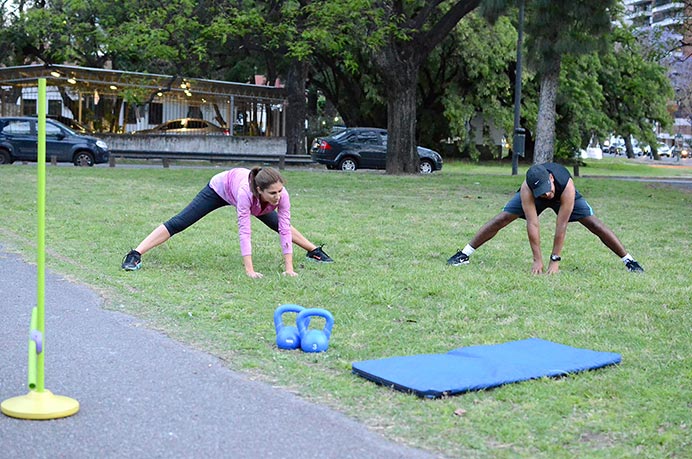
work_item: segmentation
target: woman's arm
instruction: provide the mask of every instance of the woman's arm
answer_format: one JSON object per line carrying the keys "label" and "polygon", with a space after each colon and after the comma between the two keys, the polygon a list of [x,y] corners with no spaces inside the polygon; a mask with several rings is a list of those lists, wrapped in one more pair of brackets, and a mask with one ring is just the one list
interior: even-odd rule
{"label": "woman's arm", "polygon": [[292,253],[286,253],[285,255],[284,253],[285,270],[282,274],[294,277],[298,275],[294,270],[293,267],[293,260]]}
{"label": "woman's arm", "polygon": [[251,234],[251,200],[250,196],[240,195],[236,207],[238,223],[238,229],[240,249],[246,273],[249,277],[256,278],[261,278],[262,274],[254,271],[252,259]]}
{"label": "woman's arm", "polygon": [[251,255],[245,255],[247,256],[243,256],[243,262],[246,272],[247,275],[252,278],[262,278],[263,276],[262,274],[254,271],[252,259]]}

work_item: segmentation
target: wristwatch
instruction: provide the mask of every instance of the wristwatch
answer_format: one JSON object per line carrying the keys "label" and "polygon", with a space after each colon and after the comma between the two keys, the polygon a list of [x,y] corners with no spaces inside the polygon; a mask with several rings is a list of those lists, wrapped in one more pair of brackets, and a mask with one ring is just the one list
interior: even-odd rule
{"label": "wristwatch", "polygon": [[554,262],[558,262],[561,261],[561,257],[559,255],[553,254],[550,256],[550,260]]}

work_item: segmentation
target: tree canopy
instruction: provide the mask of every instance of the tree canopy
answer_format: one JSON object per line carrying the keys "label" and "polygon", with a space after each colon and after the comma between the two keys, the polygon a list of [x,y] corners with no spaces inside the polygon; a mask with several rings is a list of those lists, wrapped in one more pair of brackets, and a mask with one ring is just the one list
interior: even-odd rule
{"label": "tree canopy", "polygon": [[[172,0],[164,4],[150,0],[125,0],[116,7],[102,0],[54,0],[50,1],[2,3],[3,26],[0,32],[0,63],[11,66],[30,63],[69,64],[245,82],[259,72],[271,82],[281,77],[289,93],[287,140],[289,152],[305,152],[305,119],[314,119],[306,107],[309,100],[312,111],[320,93],[347,124],[385,127],[389,130],[388,173],[412,173],[417,171],[417,143],[439,150],[446,141],[476,156],[469,126],[475,119],[511,133],[516,48],[516,0],[380,0],[242,0],[235,2]],[[652,123],[667,124],[670,119],[664,102],[675,99],[681,109],[691,106],[687,65],[666,63],[677,88],[672,94],[660,56],[625,28],[610,29],[617,12],[614,1],[525,0],[527,5],[527,45],[530,66],[525,73],[521,121],[536,137],[536,162],[572,154],[593,136],[613,131],[652,142]],[[482,4],[484,15],[473,13]]]}

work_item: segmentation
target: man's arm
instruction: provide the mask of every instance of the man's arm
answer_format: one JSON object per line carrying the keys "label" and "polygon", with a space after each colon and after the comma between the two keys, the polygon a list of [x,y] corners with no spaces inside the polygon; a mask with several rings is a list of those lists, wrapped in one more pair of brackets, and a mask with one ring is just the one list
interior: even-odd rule
{"label": "man's arm", "polygon": [[[552,253],[559,256],[563,247],[570,216],[571,216],[574,207],[576,192],[574,184],[571,178],[570,178],[560,198],[560,208],[557,217]],[[559,262],[550,261],[548,268],[547,274],[553,274],[559,272]]]}
{"label": "man's arm", "polygon": [[543,270],[543,265],[540,244],[540,229],[538,216],[532,191],[524,181],[521,186],[520,190],[520,194],[522,205],[526,220],[528,237],[533,256],[532,274],[541,274]]}

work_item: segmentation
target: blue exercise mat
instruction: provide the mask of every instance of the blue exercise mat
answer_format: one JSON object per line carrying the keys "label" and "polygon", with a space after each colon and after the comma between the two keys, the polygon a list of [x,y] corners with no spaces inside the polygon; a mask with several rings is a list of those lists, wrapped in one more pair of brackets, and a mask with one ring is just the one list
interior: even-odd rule
{"label": "blue exercise mat", "polygon": [[353,362],[352,367],[354,373],[374,382],[406,392],[412,392],[421,397],[434,398],[477,390],[481,390],[516,382],[544,377],[554,377],[598,368],[619,363],[622,359],[619,354],[572,347],[536,338],[532,338],[500,344],[471,346],[455,349],[445,354],[425,354]]}

